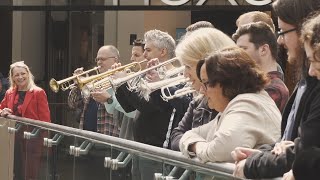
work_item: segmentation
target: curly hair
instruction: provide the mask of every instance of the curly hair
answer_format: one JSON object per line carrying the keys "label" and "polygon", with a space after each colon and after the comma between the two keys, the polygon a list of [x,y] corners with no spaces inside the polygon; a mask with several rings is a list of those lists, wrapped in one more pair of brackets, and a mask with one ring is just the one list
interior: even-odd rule
{"label": "curly hair", "polygon": [[301,32],[301,37],[300,37],[302,42],[307,43],[311,46],[314,51],[314,58],[316,61],[320,61],[320,11],[318,11],[307,19],[303,24]]}
{"label": "curly hair", "polygon": [[[219,83],[222,88],[222,92],[224,96],[231,100],[240,94],[247,93],[255,93],[261,91],[269,81],[265,73],[261,71],[255,61],[251,59],[249,55],[242,49],[238,47],[228,47],[214,53],[207,57],[204,61],[206,66],[206,70],[208,77],[209,86],[212,87]],[[201,66],[197,66],[197,74],[199,78]],[[204,63],[199,61],[199,64]]]}
{"label": "curly hair", "polygon": [[157,48],[162,49],[167,49],[169,58],[171,59],[171,58],[175,57],[175,46],[176,48],[175,40],[172,38],[173,37],[166,32],[165,32],[155,29],[154,30],[150,30],[148,31],[144,34],[144,38],[145,42],[152,41]]}

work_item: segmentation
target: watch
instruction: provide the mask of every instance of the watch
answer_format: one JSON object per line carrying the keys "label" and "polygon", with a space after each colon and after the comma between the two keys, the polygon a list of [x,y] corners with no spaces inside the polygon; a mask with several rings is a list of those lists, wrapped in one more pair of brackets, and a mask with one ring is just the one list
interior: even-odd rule
{"label": "watch", "polygon": [[112,104],[113,103],[113,99],[111,95],[107,100],[106,102],[109,104]]}

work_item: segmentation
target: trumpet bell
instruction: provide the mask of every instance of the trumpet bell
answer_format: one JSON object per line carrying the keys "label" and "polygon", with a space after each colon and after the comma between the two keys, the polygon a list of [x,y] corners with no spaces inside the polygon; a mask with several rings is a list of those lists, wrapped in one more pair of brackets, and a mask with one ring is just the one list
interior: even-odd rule
{"label": "trumpet bell", "polygon": [[56,93],[59,91],[59,85],[55,79],[53,78],[52,78],[49,83],[51,90]]}

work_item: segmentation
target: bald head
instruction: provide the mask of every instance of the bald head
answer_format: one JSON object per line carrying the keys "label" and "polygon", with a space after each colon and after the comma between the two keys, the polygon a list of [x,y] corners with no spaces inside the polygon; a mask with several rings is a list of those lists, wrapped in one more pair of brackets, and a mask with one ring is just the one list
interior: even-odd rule
{"label": "bald head", "polygon": [[101,66],[100,70],[99,68],[100,73],[106,72],[107,70],[111,69],[111,66],[115,63],[119,62],[119,59],[120,57],[118,49],[115,46],[111,45],[107,45],[103,46],[98,50],[96,60],[98,66]]}

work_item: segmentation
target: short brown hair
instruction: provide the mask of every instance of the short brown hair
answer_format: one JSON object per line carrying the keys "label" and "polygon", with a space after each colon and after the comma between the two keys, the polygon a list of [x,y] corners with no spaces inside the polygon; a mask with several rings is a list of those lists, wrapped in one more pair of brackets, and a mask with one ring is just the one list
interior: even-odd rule
{"label": "short brown hair", "polygon": [[249,55],[241,48],[237,47],[229,47],[216,52],[209,56],[203,61],[199,61],[197,68],[197,73],[199,77],[201,67],[200,64],[206,63],[206,70],[208,77],[209,86],[212,87],[219,83],[221,85],[224,96],[231,100],[235,97],[240,94],[249,93],[255,93],[261,91],[265,86],[268,80],[264,72],[261,71],[255,61],[251,59]]}
{"label": "short brown hair", "polygon": [[142,48],[144,52],[144,48],[145,44],[144,40],[140,39],[137,39],[133,41],[133,46],[138,46],[142,47]]}
{"label": "short brown hair", "polygon": [[277,44],[277,40],[275,35],[271,28],[265,23],[263,22],[254,22],[256,23],[251,23],[240,26],[237,30],[232,36],[232,40],[236,41],[243,35],[248,34],[250,39],[248,40],[253,43],[256,48],[258,48],[264,44],[268,44],[271,54],[274,59],[277,59],[277,48],[278,48]]}
{"label": "short brown hair", "polygon": [[261,21],[264,22],[270,26],[273,32],[275,32],[275,26],[273,21],[271,17],[266,13],[259,11],[250,11],[252,12],[248,12],[241,15],[239,17],[236,21],[237,28],[238,26],[239,28],[239,23],[241,19],[252,17],[252,22],[257,22]]}
{"label": "short brown hair", "polygon": [[207,21],[199,21],[197,22],[192,24],[187,27],[186,30],[188,32],[192,32],[198,29],[203,28],[214,28],[214,25],[211,23]]}

